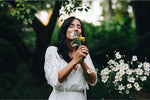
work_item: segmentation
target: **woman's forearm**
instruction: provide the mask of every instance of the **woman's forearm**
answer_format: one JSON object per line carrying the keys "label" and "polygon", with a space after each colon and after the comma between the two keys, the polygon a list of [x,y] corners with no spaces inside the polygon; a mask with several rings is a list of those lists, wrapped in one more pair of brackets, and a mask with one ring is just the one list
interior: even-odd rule
{"label": "woman's forearm", "polygon": [[93,72],[89,74],[87,71],[89,68],[87,64],[83,61],[81,64],[82,70],[83,68],[84,75],[86,79],[89,83],[94,84],[96,80],[96,74],[97,73]]}
{"label": "woman's forearm", "polygon": [[58,74],[58,81],[61,83],[65,80],[74,67],[76,64],[73,60],[69,63],[68,64],[68,65],[61,70],[57,72]]}

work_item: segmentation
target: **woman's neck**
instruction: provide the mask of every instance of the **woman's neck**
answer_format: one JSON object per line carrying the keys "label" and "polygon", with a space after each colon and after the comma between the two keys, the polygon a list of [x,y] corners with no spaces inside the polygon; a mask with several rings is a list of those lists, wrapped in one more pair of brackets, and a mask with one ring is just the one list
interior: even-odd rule
{"label": "woman's neck", "polygon": [[76,47],[72,47],[71,42],[73,41],[67,40],[66,40],[68,47],[70,54],[72,51],[72,54],[75,50],[76,52]]}

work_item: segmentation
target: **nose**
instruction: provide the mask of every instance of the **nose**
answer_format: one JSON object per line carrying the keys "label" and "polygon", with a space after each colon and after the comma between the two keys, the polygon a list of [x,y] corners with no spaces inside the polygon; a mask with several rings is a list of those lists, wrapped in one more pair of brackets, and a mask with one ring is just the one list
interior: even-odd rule
{"label": "nose", "polygon": [[74,27],[74,32],[78,32],[78,28],[76,27]]}

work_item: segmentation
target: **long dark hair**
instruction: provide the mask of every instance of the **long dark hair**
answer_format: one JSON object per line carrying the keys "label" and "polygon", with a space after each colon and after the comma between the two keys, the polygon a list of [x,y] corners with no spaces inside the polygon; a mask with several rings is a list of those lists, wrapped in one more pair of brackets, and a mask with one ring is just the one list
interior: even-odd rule
{"label": "long dark hair", "polygon": [[54,45],[58,47],[58,52],[61,57],[67,62],[69,63],[71,60],[71,59],[68,54],[69,49],[67,44],[66,41],[66,32],[69,26],[74,19],[80,20],[79,21],[81,24],[82,36],[85,36],[84,31],[83,24],[80,19],[77,18],[73,16],[71,17],[67,18],[69,19],[64,20],[64,21],[61,27],[60,28],[58,35],[58,39],[56,44]]}

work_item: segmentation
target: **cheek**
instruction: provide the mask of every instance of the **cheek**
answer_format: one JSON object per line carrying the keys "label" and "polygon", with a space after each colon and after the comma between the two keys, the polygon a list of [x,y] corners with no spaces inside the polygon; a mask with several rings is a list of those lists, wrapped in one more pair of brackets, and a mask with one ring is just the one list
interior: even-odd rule
{"label": "cheek", "polygon": [[67,33],[71,33],[73,30],[74,29],[68,28],[67,31]]}
{"label": "cheek", "polygon": [[82,35],[82,31],[80,29],[78,33],[81,35]]}
{"label": "cheek", "polygon": [[74,31],[68,28],[66,33],[66,37],[70,37],[70,34]]}

